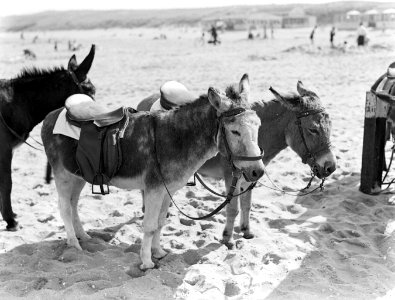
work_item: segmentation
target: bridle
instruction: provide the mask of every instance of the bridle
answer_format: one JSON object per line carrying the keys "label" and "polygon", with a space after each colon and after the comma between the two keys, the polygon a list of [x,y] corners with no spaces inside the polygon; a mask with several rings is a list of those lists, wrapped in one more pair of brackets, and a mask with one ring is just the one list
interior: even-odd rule
{"label": "bridle", "polygon": [[73,81],[77,86],[79,90],[80,93],[84,93],[84,91],[81,84],[85,81],[85,80],[81,82],[78,79],[74,71],[73,71],[69,69],[68,72],[71,77]]}
{"label": "bridle", "polygon": [[[234,161],[258,161],[262,159],[264,155],[261,149],[261,155],[257,156],[244,156],[234,155],[231,150],[228,142],[223,119],[239,115],[247,111],[245,108],[237,108],[224,112],[217,116],[218,124],[217,135],[216,133],[217,139],[220,131],[224,142],[226,154],[226,158],[232,167],[232,182],[230,186],[229,190],[226,196],[223,195],[214,191],[207,186],[196,172],[194,174],[194,182],[187,185],[191,186],[196,185],[196,179],[207,189],[214,194],[220,197],[225,198],[224,202],[213,211],[206,215],[199,217],[193,217],[186,214],[178,207],[171,195],[164,180],[160,167],[157,155],[156,156],[159,174],[161,178],[163,184],[172,202],[180,212],[180,213],[188,218],[195,220],[200,220],[209,218],[216,214],[220,211],[235,197],[237,197],[253,189],[257,183],[256,181],[250,184],[250,186],[244,191],[238,194],[234,195],[238,182],[243,174],[245,178],[244,172],[234,164]],[[155,151],[157,154],[156,145],[156,141],[155,144]]]}
{"label": "bridle", "polygon": [[321,153],[330,149],[332,144],[328,143],[324,145],[319,149],[315,151],[314,152],[310,150],[307,144],[306,140],[301,123],[301,119],[309,116],[325,112],[325,110],[323,109],[312,109],[314,110],[309,110],[301,112],[296,114],[296,119],[297,119],[295,123],[298,127],[301,138],[306,151],[304,155],[302,157],[302,162],[311,166],[311,171],[315,174],[316,174],[318,166],[317,162],[316,161],[316,157]]}
{"label": "bridle", "polygon": [[234,161],[257,161],[262,159],[264,155],[263,156],[263,151],[261,148],[261,154],[258,156],[244,156],[234,155],[231,150],[228,142],[225,128],[224,119],[238,115],[247,111],[243,108],[236,108],[231,110],[230,110],[223,113],[218,116],[219,126],[217,137],[220,129],[221,131],[221,135],[223,139],[226,153],[225,155],[221,154],[227,159],[232,168],[232,173],[239,173],[244,175],[246,181],[250,181],[246,176],[242,170],[235,165]]}
{"label": "bridle", "polygon": [[[305,155],[302,156],[302,162],[309,165],[311,169],[311,178],[306,187],[302,191],[306,190],[306,189],[310,188],[311,184],[313,180],[316,176],[318,171],[319,166],[316,159],[320,153],[330,150],[331,146],[330,142],[326,143],[320,148],[314,152],[309,149],[304,133],[301,123],[302,118],[321,113],[325,112],[325,110],[321,108],[317,109],[307,110],[302,112],[296,113],[296,121],[295,123],[298,127],[300,135],[306,151]],[[326,177],[323,177],[320,186],[322,191]]]}

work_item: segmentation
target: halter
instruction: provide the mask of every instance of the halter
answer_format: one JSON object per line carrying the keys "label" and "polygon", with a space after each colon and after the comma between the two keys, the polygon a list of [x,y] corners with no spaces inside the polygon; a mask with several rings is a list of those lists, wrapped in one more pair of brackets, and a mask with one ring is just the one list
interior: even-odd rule
{"label": "halter", "polygon": [[325,112],[325,110],[323,109],[312,109],[314,110],[309,110],[295,114],[297,119],[295,123],[298,127],[302,140],[306,150],[306,154],[302,156],[302,162],[305,163],[310,163],[311,167],[311,170],[314,175],[316,175],[318,165],[316,162],[316,158],[318,154],[331,148],[331,144],[327,142],[324,146],[317,150],[313,152],[310,150],[307,144],[301,123],[301,119],[305,117],[306,117],[320,113]]}
{"label": "halter", "polygon": [[218,117],[219,121],[219,128],[221,131],[223,137],[226,153],[226,158],[230,164],[232,168],[232,173],[238,173],[243,174],[245,178],[246,177],[243,171],[234,164],[234,161],[257,161],[262,159],[264,155],[263,156],[263,152],[261,149],[261,155],[257,156],[244,156],[234,155],[231,150],[228,142],[224,124],[224,118],[227,118],[235,116],[245,112],[247,110],[243,108],[236,108],[231,110],[230,110],[223,113]]}
{"label": "halter", "polygon": [[82,82],[84,82],[84,81],[80,82],[77,77],[75,73],[73,72],[75,71],[68,70],[68,72],[71,77],[73,81],[77,86],[80,92],[80,93],[84,93],[83,89],[81,85]]}

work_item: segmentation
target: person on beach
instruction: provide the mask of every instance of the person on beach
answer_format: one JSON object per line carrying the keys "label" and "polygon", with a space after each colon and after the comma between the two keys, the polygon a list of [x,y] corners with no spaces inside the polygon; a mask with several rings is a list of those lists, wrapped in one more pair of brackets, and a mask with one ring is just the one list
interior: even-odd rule
{"label": "person on beach", "polygon": [[336,33],[335,31],[335,27],[332,27],[331,31],[330,32],[330,40],[331,48],[334,48],[334,37]]}
{"label": "person on beach", "polygon": [[363,46],[361,47],[365,46],[366,42],[367,32],[366,28],[363,26],[363,22],[361,22],[360,25],[357,30],[357,43],[358,47]]}
{"label": "person on beach", "polygon": [[209,43],[213,43],[215,45],[221,42],[218,39],[218,35],[216,27],[213,25],[210,30],[211,36],[212,36],[212,40],[209,41]]}
{"label": "person on beach", "polygon": [[315,32],[317,28],[317,25],[315,25],[310,35],[311,44],[314,45],[314,40]]}

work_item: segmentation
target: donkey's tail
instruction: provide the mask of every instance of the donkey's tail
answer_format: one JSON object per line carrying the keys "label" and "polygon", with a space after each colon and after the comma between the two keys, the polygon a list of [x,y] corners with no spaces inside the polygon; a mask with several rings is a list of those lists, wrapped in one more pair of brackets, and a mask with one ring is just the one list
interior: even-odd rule
{"label": "donkey's tail", "polygon": [[50,184],[52,177],[52,170],[51,166],[47,160],[46,173],[45,178],[45,182],[48,184]]}

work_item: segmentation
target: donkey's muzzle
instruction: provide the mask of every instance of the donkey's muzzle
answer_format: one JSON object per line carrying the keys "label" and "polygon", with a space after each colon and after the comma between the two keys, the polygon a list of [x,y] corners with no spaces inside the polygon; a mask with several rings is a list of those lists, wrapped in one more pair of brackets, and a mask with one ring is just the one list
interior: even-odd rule
{"label": "donkey's muzzle", "polygon": [[256,168],[252,168],[245,170],[243,170],[243,176],[247,182],[255,182],[261,178],[264,174],[264,168],[258,167]]}

